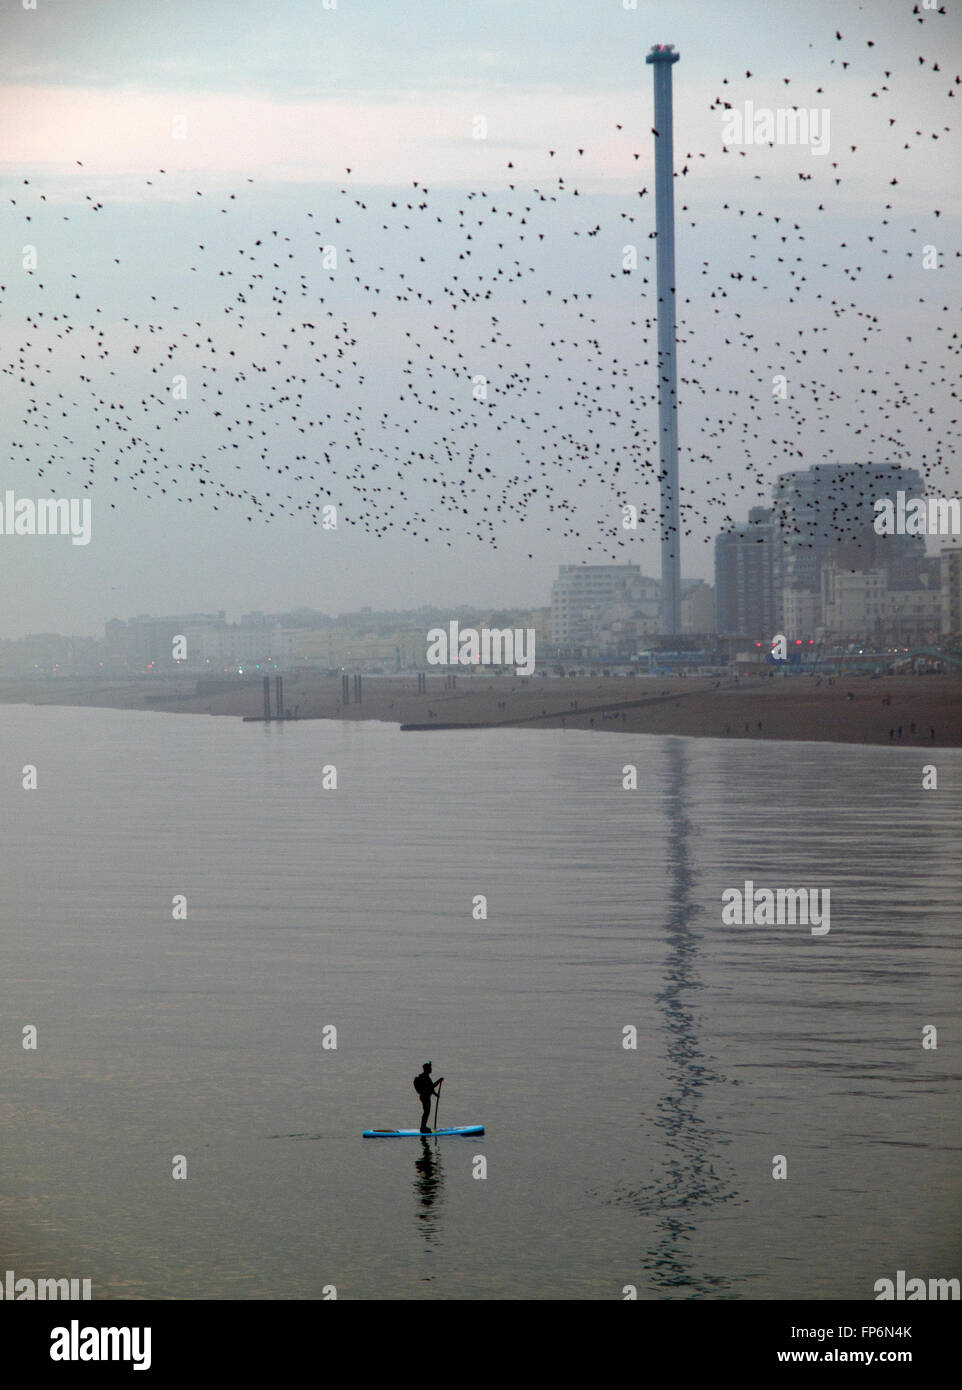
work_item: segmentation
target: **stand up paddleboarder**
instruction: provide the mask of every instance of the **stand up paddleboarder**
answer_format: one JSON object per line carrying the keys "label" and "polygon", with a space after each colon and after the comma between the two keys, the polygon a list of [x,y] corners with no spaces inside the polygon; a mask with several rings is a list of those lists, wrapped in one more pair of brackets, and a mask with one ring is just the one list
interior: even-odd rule
{"label": "stand up paddleboarder", "polygon": [[420,1129],[420,1133],[431,1133],[428,1122],[430,1117],[431,1099],[438,1094],[438,1089],[444,1080],[443,1076],[436,1083],[431,1078],[432,1065],[430,1061],[423,1064],[421,1073],[414,1078],[413,1084],[422,1102],[422,1113]]}

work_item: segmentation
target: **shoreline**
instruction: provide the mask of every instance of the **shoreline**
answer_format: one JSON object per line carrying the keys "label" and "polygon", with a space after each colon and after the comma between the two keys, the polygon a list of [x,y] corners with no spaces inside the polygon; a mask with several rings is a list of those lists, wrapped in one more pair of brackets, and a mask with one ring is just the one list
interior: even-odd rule
{"label": "shoreline", "polygon": [[[375,720],[398,724],[404,733],[508,727],[572,729],[705,737],[875,744],[929,748],[962,746],[962,674],[834,677],[649,678],[599,677],[557,678],[457,675],[458,686],[448,688],[445,675],[429,676],[426,691],[417,691],[417,673],[363,679],[362,703],[342,706],[340,678],[284,675],[285,708],[299,720]],[[263,721],[263,697],[260,682],[208,694],[119,681],[92,689],[73,683],[58,689],[23,682],[0,693],[1,703],[149,710]]]}

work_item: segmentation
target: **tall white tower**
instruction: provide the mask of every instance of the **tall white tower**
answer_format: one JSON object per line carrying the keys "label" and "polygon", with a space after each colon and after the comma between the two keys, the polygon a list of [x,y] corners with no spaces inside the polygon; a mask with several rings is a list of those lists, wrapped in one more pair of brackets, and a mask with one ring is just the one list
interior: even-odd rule
{"label": "tall white tower", "polygon": [[681,587],[678,465],[674,207],[672,66],[680,57],[671,44],[653,45],[645,61],[653,65],[655,165],[658,369],[661,512],[661,626],[664,634],[678,634],[681,629]]}

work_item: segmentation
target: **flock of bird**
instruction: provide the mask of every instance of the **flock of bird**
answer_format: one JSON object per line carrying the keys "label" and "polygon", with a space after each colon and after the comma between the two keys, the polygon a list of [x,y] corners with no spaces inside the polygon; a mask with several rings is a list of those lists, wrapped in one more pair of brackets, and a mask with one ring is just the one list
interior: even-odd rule
{"label": "flock of bird", "polygon": [[[500,187],[434,191],[414,178],[408,190],[356,190],[355,166],[312,207],[267,213],[249,177],[232,192],[194,188],[201,238],[182,257],[174,235],[161,270],[116,230],[108,195],[86,194],[83,226],[29,177],[11,198],[29,244],[43,245],[53,218],[70,222],[76,270],[32,270],[20,339],[1,366],[23,407],[14,450],[52,493],[69,477],[117,506],[122,488],[219,510],[237,506],[251,522],[300,515],[321,526],[328,502],[338,507],[338,524],[454,545],[467,537],[503,549],[519,524],[527,538],[554,531],[572,545],[572,558],[626,559],[625,506],[636,506],[639,527],[657,528],[659,518],[654,198],[645,185],[629,200],[588,192],[570,172],[526,184],[510,160]],[[878,142],[867,162],[848,142],[821,159],[802,159],[792,198],[775,207],[748,148],[676,152],[676,221],[682,279],[677,299],[682,532],[705,543],[765,496],[776,474],[823,461],[900,462],[921,468],[931,487],[950,478],[958,435],[959,328],[946,288],[959,253],[939,245],[931,272],[920,261],[943,210],[898,204],[896,167],[902,153],[948,139],[953,127],[903,118],[892,97],[893,71],[873,66],[871,37],[848,41],[837,29],[829,65],[879,108]],[[711,252],[692,277],[687,250],[703,238],[686,200],[700,172],[727,176],[709,233]],[[905,52],[913,86],[947,103],[957,101],[962,78],[946,72],[945,58]],[[874,213],[852,227],[840,200],[846,179],[885,166]],[[160,199],[174,175],[165,165],[143,181]],[[588,138],[572,151],[546,150],[587,170]],[[82,248],[96,248],[104,269],[83,273]],[[914,6],[911,15],[926,26],[946,13]],[[623,121],[615,137],[639,160]],[[711,105],[718,114],[734,105],[723,93]],[[721,78],[722,92],[755,77]],[[823,87],[792,99],[825,100]],[[771,385],[780,375],[788,382],[784,398]]]}

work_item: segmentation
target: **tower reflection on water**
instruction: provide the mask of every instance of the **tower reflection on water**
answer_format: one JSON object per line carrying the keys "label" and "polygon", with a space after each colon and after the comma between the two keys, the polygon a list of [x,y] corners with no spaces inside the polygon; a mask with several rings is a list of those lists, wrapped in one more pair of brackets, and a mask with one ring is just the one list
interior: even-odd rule
{"label": "tower reflection on water", "polygon": [[729,1180],[719,1175],[722,1136],[708,1127],[699,1112],[704,1088],[727,1080],[711,1069],[699,1041],[693,1008],[695,992],[704,987],[698,975],[698,935],[694,927],[699,908],[693,900],[692,827],[687,814],[688,753],[685,740],[670,738],[667,745],[663,790],[668,837],[667,862],[665,986],[656,997],[667,1042],[667,1088],[656,1104],[654,1123],[663,1140],[651,1150],[651,1160],[662,1168],[657,1181],[620,1196],[619,1202],[656,1218],[656,1236],[652,1247],[638,1265],[649,1272],[654,1287],[692,1294],[715,1294],[731,1286],[729,1278],[695,1268],[692,1237],[711,1208],[738,1198]]}

